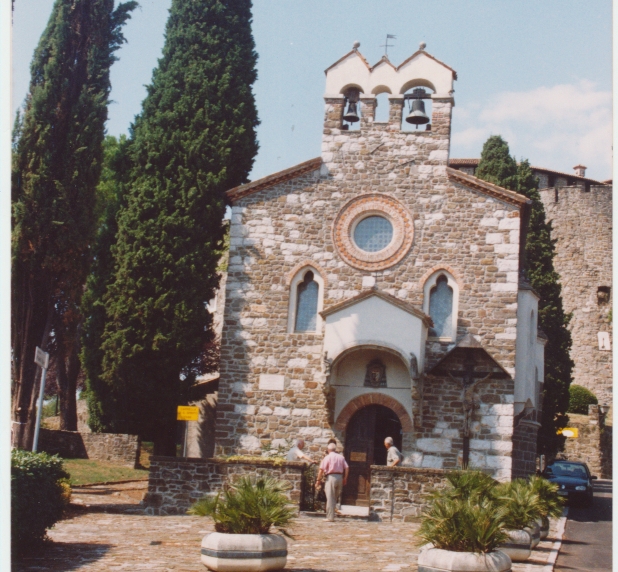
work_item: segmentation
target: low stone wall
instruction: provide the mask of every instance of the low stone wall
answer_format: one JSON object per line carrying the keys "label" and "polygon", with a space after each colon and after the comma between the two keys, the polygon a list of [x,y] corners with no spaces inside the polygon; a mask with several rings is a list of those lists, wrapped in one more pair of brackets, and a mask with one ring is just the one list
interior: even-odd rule
{"label": "low stone wall", "polygon": [[590,405],[588,416],[572,416],[568,426],[578,429],[578,438],[566,438],[563,455],[569,460],[585,462],[593,475],[606,479],[612,479],[612,455],[613,427],[604,425],[604,420],[599,414],[597,405]]}
{"label": "low stone wall", "polygon": [[303,474],[305,467],[304,463],[296,462],[287,462],[279,464],[266,460],[247,461],[236,460],[164,457],[152,456],[151,461],[148,490],[145,500],[147,514],[160,515],[184,514],[193,503],[208,493],[221,491],[225,485],[242,476],[269,476],[290,482],[292,486],[288,494],[291,501],[300,506],[302,495]]}
{"label": "low stone wall", "polygon": [[421,511],[425,507],[427,495],[445,485],[447,471],[440,469],[427,469],[400,467],[371,466],[370,512],[370,520],[381,521],[402,520],[406,522],[414,522],[420,520]]}
{"label": "low stone wall", "polygon": [[45,429],[41,428],[39,438],[39,450],[66,458],[80,458],[111,462],[133,468],[137,466],[139,459],[140,444],[139,437],[134,435],[99,433],[83,433],[77,432]]}

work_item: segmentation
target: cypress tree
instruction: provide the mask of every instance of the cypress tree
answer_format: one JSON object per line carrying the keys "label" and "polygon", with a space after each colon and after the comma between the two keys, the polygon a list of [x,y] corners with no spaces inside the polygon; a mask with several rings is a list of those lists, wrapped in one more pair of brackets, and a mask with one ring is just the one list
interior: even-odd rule
{"label": "cypress tree", "polygon": [[113,420],[111,416],[114,406],[109,388],[101,379],[102,356],[101,341],[106,322],[106,312],[103,300],[113,276],[114,262],[112,251],[118,229],[117,215],[126,198],[125,191],[131,165],[129,154],[129,140],[123,134],[118,140],[113,136],[106,136],[104,143],[104,158],[101,179],[97,190],[98,202],[99,225],[93,251],[93,260],[82,301],[81,310],[84,317],[82,336],[81,362],[85,375],[85,394],[89,411],[89,426],[95,432],[114,432]]}
{"label": "cypress tree", "polygon": [[176,406],[183,401],[185,388],[200,368],[205,345],[211,340],[211,317],[205,305],[212,298],[220,280],[216,272],[224,235],[225,190],[246,182],[257,148],[255,129],[259,123],[251,88],[256,79],[256,56],[251,29],[250,0],[173,0],[167,24],[163,54],[134,127],[131,147],[132,171],[127,189],[126,206],[119,211],[117,241],[113,249],[114,275],[103,301],[108,315],[102,339],[102,380],[109,387],[113,409],[108,413],[116,430],[135,433],[155,442],[155,454],[175,455]]}
{"label": "cypress tree", "polygon": [[524,195],[532,201],[530,218],[526,240],[525,261],[525,271],[531,285],[540,297],[539,303],[538,324],[548,337],[545,353],[544,398],[541,425],[538,434],[537,450],[539,454],[553,455],[561,446],[563,439],[556,434],[557,430],[565,426],[568,420],[566,413],[569,403],[569,387],[572,380],[573,363],[570,357],[571,335],[568,329],[569,317],[563,309],[559,276],[552,265],[555,249],[551,234],[551,224],[546,221],[545,213],[538,189],[538,180],[534,175],[527,160],[523,160],[518,164],[510,154],[508,144],[499,136],[492,136],[485,143],[476,173],[478,177]]}
{"label": "cypress tree", "polygon": [[49,21],[36,49],[31,66],[31,81],[22,121],[17,126],[12,168],[12,334],[13,419],[19,423],[15,428],[15,443],[28,448],[32,435],[34,415],[36,365],[32,362],[36,346],[47,347],[51,331],[67,340],[73,336],[79,321],[75,316],[90,260],[89,248],[94,226],[95,191],[101,168],[102,145],[110,87],[109,70],[115,58],[113,54],[124,40],[121,30],[136,2],[121,3],[114,11],[114,0],[56,0]]}

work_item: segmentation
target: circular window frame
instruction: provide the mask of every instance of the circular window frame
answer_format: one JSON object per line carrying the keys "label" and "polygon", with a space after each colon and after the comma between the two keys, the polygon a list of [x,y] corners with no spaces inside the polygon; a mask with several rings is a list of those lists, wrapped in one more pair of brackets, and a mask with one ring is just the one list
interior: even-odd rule
{"label": "circular window frame", "polygon": [[[414,233],[413,218],[408,209],[398,201],[390,196],[378,194],[369,194],[354,198],[342,207],[333,224],[333,241],[338,252],[345,262],[351,266],[360,270],[377,271],[391,267],[402,259],[407,253],[412,245]],[[393,227],[393,236],[389,245],[378,252],[368,252],[359,248],[354,241],[353,234],[357,224],[364,219],[371,216],[380,216],[387,219]]]}

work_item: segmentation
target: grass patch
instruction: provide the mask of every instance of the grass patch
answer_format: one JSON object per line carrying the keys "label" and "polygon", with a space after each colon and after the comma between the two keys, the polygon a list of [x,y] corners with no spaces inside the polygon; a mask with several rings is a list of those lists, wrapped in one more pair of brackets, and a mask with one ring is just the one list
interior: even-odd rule
{"label": "grass patch", "polygon": [[100,482],[110,482],[146,478],[149,471],[141,469],[133,469],[106,462],[86,459],[63,459],[64,468],[70,475],[70,481],[71,485],[82,485]]}

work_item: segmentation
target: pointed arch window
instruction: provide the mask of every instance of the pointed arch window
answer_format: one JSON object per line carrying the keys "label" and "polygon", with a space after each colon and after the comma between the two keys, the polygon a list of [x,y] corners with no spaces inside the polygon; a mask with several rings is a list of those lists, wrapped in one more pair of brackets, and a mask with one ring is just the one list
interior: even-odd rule
{"label": "pointed arch window", "polygon": [[424,285],[424,310],[432,319],[434,325],[429,331],[429,337],[447,341],[456,340],[457,330],[458,302],[458,287],[456,282],[452,276],[446,271],[439,271],[430,276]]}
{"label": "pointed arch window", "polygon": [[288,327],[289,333],[308,333],[321,331],[321,327],[322,321],[319,313],[322,309],[322,305],[324,281],[320,273],[311,267],[305,267],[295,275],[290,284],[290,297]]}
{"label": "pointed arch window", "polygon": [[315,331],[317,322],[317,312],[319,291],[319,287],[317,283],[314,279],[314,275],[312,271],[307,271],[303,280],[297,287],[297,303],[295,324],[294,331],[299,332]]}

